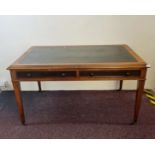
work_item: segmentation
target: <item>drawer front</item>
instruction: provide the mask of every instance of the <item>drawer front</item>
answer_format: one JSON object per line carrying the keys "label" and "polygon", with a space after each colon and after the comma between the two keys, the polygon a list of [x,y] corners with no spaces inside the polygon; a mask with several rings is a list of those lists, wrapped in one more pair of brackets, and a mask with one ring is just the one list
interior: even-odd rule
{"label": "drawer front", "polygon": [[131,77],[129,76],[133,77],[132,76],[136,77],[140,76],[140,71],[138,70],[123,70],[121,71],[81,71],[80,74],[81,77],[107,77],[105,76],[109,77],[113,76],[116,77],[114,76],[123,77]]}
{"label": "drawer front", "polygon": [[47,71],[49,72],[43,71],[20,71],[16,73],[17,78],[51,78],[49,77],[54,78],[59,78],[72,77],[76,77],[76,72],[74,71]]}

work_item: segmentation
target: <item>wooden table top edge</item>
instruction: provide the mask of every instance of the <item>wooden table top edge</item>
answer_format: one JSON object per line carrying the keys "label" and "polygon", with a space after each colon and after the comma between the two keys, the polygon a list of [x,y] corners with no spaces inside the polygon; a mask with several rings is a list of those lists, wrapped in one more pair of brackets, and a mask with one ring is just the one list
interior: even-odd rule
{"label": "wooden table top edge", "polygon": [[77,63],[79,64],[71,63],[57,64],[53,63],[49,64],[20,64],[19,61],[21,61],[26,55],[30,53],[32,48],[35,47],[60,47],[58,46],[65,47],[82,46],[105,46],[103,45],[56,45],[50,46],[46,45],[42,46],[32,46],[25,52],[14,62],[8,67],[7,66],[7,70],[30,69],[57,69],[62,68],[60,69],[71,68],[75,69],[80,68],[78,69],[85,68],[100,68],[104,69],[108,68],[118,68],[118,69],[123,67],[124,68],[129,67],[134,68],[138,67],[141,68],[145,68],[147,65],[147,63],[131,49],[128,45],[124,44],[113,44],[111,45],[104,45],[107,46],[121,46],[127,49],[128,52],[135,58],[137,62],[119,62],[97,63]]}

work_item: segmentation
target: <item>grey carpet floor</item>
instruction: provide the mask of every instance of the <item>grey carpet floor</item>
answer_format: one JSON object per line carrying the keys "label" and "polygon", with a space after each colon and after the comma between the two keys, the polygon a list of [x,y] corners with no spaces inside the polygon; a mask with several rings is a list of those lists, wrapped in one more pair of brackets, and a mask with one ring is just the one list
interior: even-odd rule
{"label": "grey carpet floor", "polygon": [[122,92],[114,91],[55,91],[33,92],[31,91],[22,93],[23,97],[23,101],[25,112],[26,121],[26,125],[24,126],[20,124],[19,118],[16,105],[14,93],[11,91],[7,91],[0,94],[0,138],[24,138],[22,139],[33,138],[38,139],[42,138],[57,139],[73,139],[71,138],[80,139],[115,139],[124,138],[122,139],[138,138],[142,139],[147,138],[155,138],[155,110],[154,106],[149,103],[147,99],[143,95],[143,101],[140,113],[138,122],[134,125],[130,125],[133,119],[135,95],[135,91],[120,91]]}

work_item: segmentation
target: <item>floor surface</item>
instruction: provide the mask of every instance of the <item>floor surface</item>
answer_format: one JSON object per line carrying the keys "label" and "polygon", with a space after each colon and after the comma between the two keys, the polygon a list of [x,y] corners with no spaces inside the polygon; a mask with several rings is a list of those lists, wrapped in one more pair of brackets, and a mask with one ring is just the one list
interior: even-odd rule
{"label": "floor surface", "polygon": [[143,101],[140,113],[138,122],[134,125],[130,125],[133,119],[135,95],[134,91],[66,91],[58,91],[28,92],[23,92],[23,101],[25,112],[26,121],[26,125],[24,126],[20,123],[16,105],[14,93],[10,91],[0,93],[0,138],[23,138],[25,139],[30,138],[41,139],[39,138],[60,139],[73,139],[71,138],[80,139],[113,139],[124,138],[122,139],[139,138],[141,139],[146,138],[155,138],[155,107],[148,102],[147,98],[143,97]]}

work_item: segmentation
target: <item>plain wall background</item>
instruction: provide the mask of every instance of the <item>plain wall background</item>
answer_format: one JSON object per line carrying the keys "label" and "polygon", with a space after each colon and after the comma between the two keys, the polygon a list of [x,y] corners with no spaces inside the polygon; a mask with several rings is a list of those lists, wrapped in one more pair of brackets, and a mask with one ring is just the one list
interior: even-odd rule
{"label": "plain wall background", "polygon": [[[34,45],[61,45],[104,44],[127,44],[141,56],[145,61],[151,65],[151,69],[149,69],[147,77],[147,81],[145,87],[155,89],[155,16],[106,16],[101,16],[0,16],[0,78],[8,81],[10,85],[10,88],[12,88],[9,72],[6,69],[9,65],[31,46]],[[42,82],[43,89],[60,90],[73,89],[115,89],[119,86],[117,81],[101,81],[93,82]],[[36,90],[37,86],[35,82],[31,83],[22,83],[22,89],[27,90]],[[123,84],[125,89],[135,89],[135,81],[127,81]]]}

